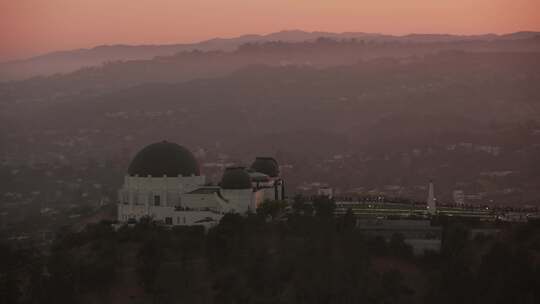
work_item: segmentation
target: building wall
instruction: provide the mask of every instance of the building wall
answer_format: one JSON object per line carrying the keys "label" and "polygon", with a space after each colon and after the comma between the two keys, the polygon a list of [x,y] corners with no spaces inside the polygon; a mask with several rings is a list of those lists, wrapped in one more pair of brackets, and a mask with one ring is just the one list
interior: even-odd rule
{"label": "building wall", "polygon": [[157,221],[167,221],[173,225],[197,225],[197,221],[207,218],[219,220],[223,214],[230,212],[244,213],[250,210],[254,212],[259,205],[265,200],[276,200],[276,194],[278,199],[283,199],[282,179],[277,179],[266,182],[263,189],[220,189],[218,193],[188,193],[203,186],[206,182],[204,176],[176,177],[153,177],[125,176],[124,184],[119,191],[118,218],[119,222],[126,222],[131,219],[139,220],[147,215]]}
{"label": "building wall", "polygon": [[[215,211],[197,210],[179,210],[174,207],[162,206],[155,206],[127,205],[119,204],[118,207],[119,221],[124,222],[128,221],[130,219],[139,220],[144,217],[149,216],[151,219],[165,223],[167,218],[171,219],[171,225],[199,225],[210,226],[219,222],[223,214]],[[208,218],[214,219],[212,222],[197,223],[197,221],[203,220]]]}
{"label": "building wall", "polygon": [[254,211],[254,207],[256,206],[256,199],[255,201],[256,196],[254,193],[253,189],[222,189],[221,192],[223,196],[227,200],[233,210],[230,211],[235,212],[244,213],[250,210]]}
{"label": "building wall", "polygon": [[282,184],[284,183],[284,181],[280,179],[274,179],[268,182],[259,184],[260,189],[263,193],[263,201],[266,200],[283,200],[284,196]]}
{"label": "building wall", "polygon": [[264,202],[265,198],[265,194],[263,190],[257,190],[253,193],[254,197],[254,203],[251,209],[253,211],[254,211]]}
{"label": "building wall", "polygon": [[180,206],[187,209],[198,210],[210,209],[216,211],[225,213],[230,211],[230,204],[219,197],[216,193],[200,194],[193,194],[187,193],[183,194],[181,200],[182,202]]}
{"label": "building wall", "polygon": [[140,205],[153,204],[154,196],[160,196],[160,204],[166,206],[172,206],[177,205],[181,194],[194,190],[205,184],[205,176],[175,177],[139,177],[125,176],[124,184],[119,192],[119,199],[121,203],[126,203],[136,205]]}
{"label": "building wall", "polygon": [[455,190],[452,192],[454,203],[456,203],[458,205],[464,205],[465,203],[465,195],[463,190]]}
{"label": "building wall", "polygon": [[136,219],[139,219],[141,213],[148,214],[149,207],[155,206],[158,200],[161,207],[173,207],[181,204],[181,196],[186,192],[192,191],[205,184],[205,176],[175,177],[151,177],[125,176],[123,185],[118,194],[119,198],[119,202],[121,206],[132,206],[132,208],[124,207],[119,207],[118,211],[118,220],[122,221],[126,216],[128,212],[136,216]]}

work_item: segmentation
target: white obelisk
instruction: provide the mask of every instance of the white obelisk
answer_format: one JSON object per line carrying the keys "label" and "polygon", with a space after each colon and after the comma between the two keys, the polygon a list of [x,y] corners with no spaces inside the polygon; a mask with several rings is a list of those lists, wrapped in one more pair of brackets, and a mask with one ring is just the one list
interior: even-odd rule
{"label": "white obelisk", "polygon": [[434,195],[434,188],[433,181],[430,181],[429,185],[427,203],[427,209],[428,213],[432,215],[436,214],[436,203]]}

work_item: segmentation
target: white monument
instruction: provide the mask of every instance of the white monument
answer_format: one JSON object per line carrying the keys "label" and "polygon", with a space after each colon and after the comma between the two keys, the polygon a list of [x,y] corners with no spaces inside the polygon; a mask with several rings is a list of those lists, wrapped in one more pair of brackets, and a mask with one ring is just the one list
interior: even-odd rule
{"label": "white monument", "polygon": [[434,188],[433,181],[430,181],[428,191],[427,205],[427,209],[428,213],[432,215],[436,214],[436,200],[434,194]]}

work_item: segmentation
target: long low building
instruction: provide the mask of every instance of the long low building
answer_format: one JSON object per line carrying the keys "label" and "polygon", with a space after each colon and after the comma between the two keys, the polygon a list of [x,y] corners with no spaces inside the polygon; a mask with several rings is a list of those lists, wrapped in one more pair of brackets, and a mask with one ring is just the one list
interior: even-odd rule
{"label": "long low building", "polygon": [[207,227],[217,224],[223,215],[227,213],[244,213],[255,210],[263,201],[284,199],[284,182],[280,176],[279,165],[275,159],[268,157],[258,157],[250,167],[231,167],[226,169],[218,186],[208,185],[205,176],[201,175],[198,162],[189,150],[174,143],[164,141],[149,145],[136,154],[129,167],[122,186],[118,194],[119,199],[118,208],[118,221],[122,223],[136,222],[145,217],[167,225],[202,225]]}

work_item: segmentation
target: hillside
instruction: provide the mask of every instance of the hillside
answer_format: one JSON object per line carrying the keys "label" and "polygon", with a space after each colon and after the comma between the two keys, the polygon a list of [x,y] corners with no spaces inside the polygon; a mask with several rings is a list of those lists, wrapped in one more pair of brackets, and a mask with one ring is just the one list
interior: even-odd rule
{"label": "hillside", "polygon": [[428,34],[414,34],[402,36],[395,36],[379,34],[356,32],[337,33],[325,32],[308,32],[297,30],[272,33],[265,35],[247,35],[231,38],[217,38],[194,43],[163,45],[102,45],[87,49],[68,50],[53,52],[26,59],[0,63],[0,81],[20,80],[38,76],[48,76],[61,73],[63,74],[73,72],[82,68],[97,67],[110,62],[138,60],[150,60],[155,57],[170,56],[180,52],[187,52],[196,50],[203,51],[233,51],[239,46],[246,43],[277,42],[298,42],[313,41],[322,37],[330,38],[336,40],[345,40],[354,39],[368,41],[373,43],[390,42],[415,43],[443,43],[473,41],[487,42],[492,41],[503,41],[523,39],[533,39],[538,37],[538,32],[521,32],[504,35],[496,35],[492,34],[467,36],[442,34],[438,35]]}
{"label": "hillside", "polygon": [[[167,139],[195,149],[200,147],[211,155],[226,154],[232,162],[243,163],[262,153],[278,155],[283,164],[293,164],[294,170],[287,171],[292,193],[303,183],[322,182],[337,186],[343,191],[359,187],[368,190],[382,191],[387,185],[400,185],[401,195],[423,197],[424,191],[421,187],[429,177],[437,177],[440,197],[448,199],[452,189],[463,188],[472,193],[484,193],[484,199],[502,203],[533,202],[540,198],[538,169],[540,90],[536,85],[540,80],[540,52],[443,52],[438,54],[397,59],[377,59],[346,66],[332,67],[294,66],[251,66],[221,77],[176,83],[148,83],[104,93],[86,92],[34,101],[5,99],[2,114],[4,152],[13,159],[43,161],[52,161],[59,155],[74,163],[90,158],[107,159],[122,152],[125,158],[147,143]],[[497,172],[511,172],[505,177],[496,177]],[[203,162],[216,161],[208,156]]]}
{"label": "hillside", "polygon": [[449,219],[443,226],[444,242],[440,253],[428,253],[422,257],[415,257],[401,234],[394,234],[390,240],[366,235],[351,226],[347,217],[329,218],[317,210],[315,216],[292,214],[282,221],[265,222],[265,213],[259,211],[245,217],[232,214],[225,215],[219,224],[206,233],[199,227],[176,227],[168,229],[143,221],[134,227],[124,226],[115,231],[107,222],[90,225],[80,232],[62,230],[47,256],[38,250],[18,250],[0,243],[0,256],[6,263],[0,264],[2,295],[11,302],[68,303],[235,303],[472,303],[534,303],[539,297],[538,224],[500,225],[501,235],[472,237],[470,230],[481,223],[465,223]]}
{"label": "hillside", "polygon": [[525,39],[494,41],[468,41],[419,43],[415,42],[371,42],[362,40],[338,41],[326,38],[321,38],[314,41],[289,43],[281,42],[250,43],[244,44],[234,51],[185,51],[172,56],[164,56],[146,60],[136,60],[108,63],[100,67],[88,67],[69,74],[33,78],[25,81],[0,83],[0,102],[17,102],[21,103],[47,101],[74,96],[99,94],[147,83],[175,83],[198,79],[221,77],[244,68],[255,65],[262,65],[278,67],[289,66],[301,66],[317,68],[352,65],[379,58],[399,58],[409,60],[443,52],[522,53],[540,52],[540,39]]}

